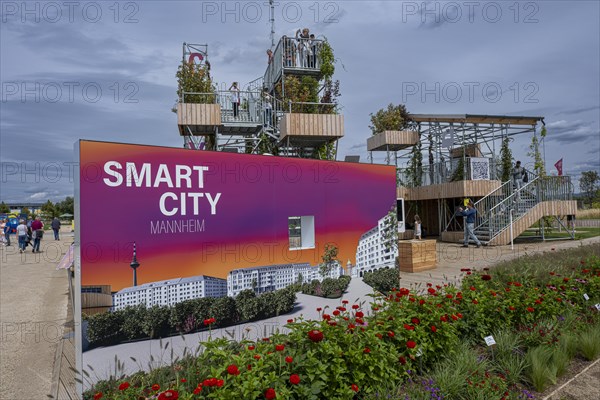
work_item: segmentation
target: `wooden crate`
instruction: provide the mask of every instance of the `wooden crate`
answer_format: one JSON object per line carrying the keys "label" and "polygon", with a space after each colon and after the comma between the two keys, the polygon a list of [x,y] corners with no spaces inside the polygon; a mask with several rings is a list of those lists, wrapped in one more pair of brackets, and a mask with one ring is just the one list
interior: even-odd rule
{"label": "wooden crate", "polygon": [[437,261],[436,240],[411,240],[407,241],[399,241],[398,246],[400,270],[402,272],[408,272],[412,273],[436,268]]}
{"label": "wooden crate", "polygon": [[292,113],[286,113],[282,118],[280,124],[280,140],[285,140],[288,136],[292,139],[317,140],[324,140],[338,139],[344,136],[344,119],[342,115],[332,114],[314,114]]}

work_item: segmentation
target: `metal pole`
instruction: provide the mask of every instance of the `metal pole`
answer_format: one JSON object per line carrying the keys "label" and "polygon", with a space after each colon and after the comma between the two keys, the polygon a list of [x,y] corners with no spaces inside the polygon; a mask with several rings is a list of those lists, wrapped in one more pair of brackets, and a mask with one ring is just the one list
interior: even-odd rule
{"label": "metal pole", "polygon": [[510,232],[511,250],[514,250],[514,244],[513,239],[514,241],[513,232],[513,209],[511,209],[509,215]]}

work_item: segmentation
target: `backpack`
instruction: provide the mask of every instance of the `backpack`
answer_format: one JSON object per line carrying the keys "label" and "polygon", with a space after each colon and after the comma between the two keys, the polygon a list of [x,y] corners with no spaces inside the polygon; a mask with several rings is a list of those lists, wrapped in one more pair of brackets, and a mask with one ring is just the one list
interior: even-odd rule
{"label": "backpack", "polygon": [[523,175],[522,181],[525,183],[529,182],[528,181],[528,175],[526,171],[527,170],[524,170]]}

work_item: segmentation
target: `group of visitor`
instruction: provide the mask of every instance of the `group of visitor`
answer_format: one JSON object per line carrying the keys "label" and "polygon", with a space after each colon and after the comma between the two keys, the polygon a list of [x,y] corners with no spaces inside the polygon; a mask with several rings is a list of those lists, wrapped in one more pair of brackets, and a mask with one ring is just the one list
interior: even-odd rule
{"label": "group of visitor", "polygon": [[[313,68],[317,68],[317,57],[319,41],[317,41],[315,35],[310,33],[309,28],[297,29],[294,39],[283,35],[283,66],[288,67]],[[267,50],[268,64],[273,63],[273,53],[270,49]]]}
{"label": "group of visitor", "polygon": [[[23,219],[19,220],[19,223],[16,228],[15,232],[18,239],[18,245],[20,253],[22,253],[26,251],[27,246],[32,245],[32,253],[40,252],[41,241],[44,234],[44,224],[38,215],[34,220],[30,216],[27,220]],[[6,246],[11,246],[11,234],[13,233],[13,229],[8,220],[0,220],[0,229],[2,236],[2,243]],[[59,219],[55,217],[51,222],[51,226],[54,233],[54,240],[60,240],[60,233],[61,223]]]}

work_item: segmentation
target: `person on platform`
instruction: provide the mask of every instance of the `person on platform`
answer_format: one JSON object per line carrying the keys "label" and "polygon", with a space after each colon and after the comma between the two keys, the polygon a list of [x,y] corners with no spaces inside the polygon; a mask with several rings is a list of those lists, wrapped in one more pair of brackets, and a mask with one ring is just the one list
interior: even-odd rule
{"label": "person on platform", "polygon": [[59,235],[61,224],[60,220],[56,217],[54,217],[51,224],[52,230],[53,228],[54,236],[55,240],[60,240]]}
{"label": "person on platform", "polygon": [[458,214],[466,217],[464,225],[464,242],[462,247],[468,247],[469,241],[471,238],[476,244],[477,248],[481,247],[481,243],[474,233],[474,229],[475,219],[477,212],[472,201],[469,201],[466,210],[461,207],[458,208]]}
{"label": "person on platform", "polygon": [[31,228],[33,233],[32,234],[34,241],[32,252],[34,253],[36,252],[40,252],[40,245],[44,232],[43,228],[44,226],[43,222],[41,221],[41,217],[37,216],[33,222],[32,221]]}
{"label": "person on platform", "polygon": [[238,87],[238,83],[237,82],[233,82],[229,89],[230,93],[230,99],[232,103],[233,115],[234,118],[237,118],[239,113],[240,97],[240,91]]}
{"label": "person on platform", "polygon": [[518,190],[522,187],[523,183],[523,178],[525,173],[525,169],[521,166],[521,161],[517,161],[511,173],[513,182],[514,190]]}
{"label": "person on platform", "polygon": [[273,61],[273,53],[271,49],[267,49],[266,52],[266,53],[268,57],[268,64],[271,64]]}

